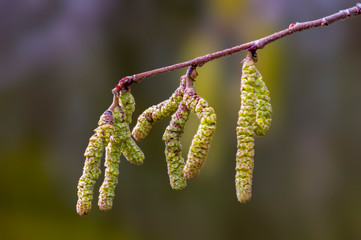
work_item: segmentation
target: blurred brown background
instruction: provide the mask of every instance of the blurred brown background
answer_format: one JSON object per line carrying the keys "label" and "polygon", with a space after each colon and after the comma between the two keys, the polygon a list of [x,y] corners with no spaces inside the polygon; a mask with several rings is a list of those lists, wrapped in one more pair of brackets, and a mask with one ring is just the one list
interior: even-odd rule
{"label": "blurred brown background", "polygon": [[[164,143],[160,140],[168,120],[156,124],[151,133],[140,145],[147,157],[142,168],[132,165],[122,158],[118,185],[113,210],[108,213],[101,213],[95,203],[89,215],[81,218],[75,211],[77,182],[81,174],[84,160],[83,153],[101,114],[110,104],[112,99],[111,90],[121,77],[168,65],[260,38],[287,27],[292,22],[316,19],[355,5],[353,0],[246,0],[174,1],[158,0],[109,1],[81,0],[50,1],[38,0],[19,1],[1,0],[0,5],[0,230],[3,239],[238,239],[361,239],[361,126],[361,78],[361,16],[356,17],[322,28],[305,31],[277,41],[258,51],[259,57],[258,66],[271,92],[274,114],[271,130],[266,136],[256,140],[255,170],[253,199],[250,203],[241,205],[236,199],[234,185],[236,141],[235,130],[240,101],[239,96],[240,63],[246,52],[211,62],[198,69],[199,75],[196,85],[198,92],[215,108],[218,120],[217,129],[208,159],[198,178],[188,182],[188,187],[181,192],[170,190],[164,154]],[[183,69],[149,78],[132,88],[138,105],[132,121],[146,108],[169,97],[178,84],[179,77],[185,73]],[[193,116],[187,124],[183,140],[185,156],[199,121]],[[97,196],[100,178],[95,190]]]}

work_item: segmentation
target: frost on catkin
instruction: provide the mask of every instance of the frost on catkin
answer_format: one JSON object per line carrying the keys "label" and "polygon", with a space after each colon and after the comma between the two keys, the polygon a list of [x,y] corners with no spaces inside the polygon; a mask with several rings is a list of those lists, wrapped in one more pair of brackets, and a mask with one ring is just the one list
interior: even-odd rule
{"label": "frost on catkin", "polygon": [[165,143],[166,147],[165,152],[170,182],[171,187],[176,190],[183,190],[186,186],[186,179],[185,179],[182,171],[184,167],[185,162],[182,156],[182,147],[180,139],[184,131],[185,124],[188,119],[189,115],[189,110],[182,101],[176,112],[172,116],[170,123],[166,129],[162,139]]}
{"label": "frost on catkin", "polygon": [[202,98],[198,96],[194,88],[186,88],[184,95],[186,106],[196,114],[200,120],[200,124],[198,128],[197,132],[193,138],[188,154],[187,162],[183,170],[184,176],[189,179],[190,178],[194,178],[198,175],[208,153],[211,139],[214,133],[216,126],[216,115],[214,109],[208,105],[208,103]]}
{"label": "frost on catkin", "polygon": [[129,127],[129,123],[131,122],[133,111],[134,113],[135,107],[135,102],[133,97],[129,90],[126,92],[121,91],[119,101],[124,110],[124,111],[126,118],[127,125],[124,132],[125,136],[125,141],[122,147],[122,152],[126,159],[130,162],[137,165],[142,165],[145,157],[144,154],[141,149],[140,149],[132,138],[132,135]]}
{"label": "frost on catkin", "polygon": [[237,144],[236,167],[236,175],[235,179],[237,198],[241,203],[245,203],[251,199],[252,191],[252,177],[254,166],[254,150],[255,140],[254,136],[255,134],[253,125],[256,119],[256,104],[257,100],[255,84],[258,76],[252,60],[247,59],[243,63],[241,83],[241,108],[239,112],[239,116],[237,125],[237,138],[238,142]]}
{"label": "frost on catkin", "polygon": [[104,150],[104,146],[107,145],[111,135],[113,134],[113,115],[111,111],[108,110],[102,114],[98,123],[99,127],[94,130],[95,134],[90,138],[89,143],[84,155],[86,158],[84,166],[82,175],[79,180],[78,187],[78,199],[76,207],[78,215],[86,215],[90,212],[93,196],[93,187],[101,172],[100,169],[101,158]]}
{"label": "frost on catkin", "polygon": [[149,133],[153,125],[157,122],[167,117],[169,117],[177,110],[178,106],[183,98],[184,88],[185,90],[185,84],[184,77],[182,77],[180,85],[172,95],[170,98],[156,105],[154,105],[145,110],[138,118],[136,126],[133,129],[132,134],[137,141],[143,140]]}
{"label": "frost on catkin", "polygon": [[118,106],[113,109],[114,123],[114,132],[109,141],[108,145],[106,147],[105,168],[105,177],[102,186],[100,187],[99,194],[100,192],[98,203],[99,208],[103,211],[109,211],[112,207],[113,199],[115,195],[115,189],[118,182],[119,168],[121,153],[122,146],[126,137],[126,129],[128,125],[125,115],[122,109]]}

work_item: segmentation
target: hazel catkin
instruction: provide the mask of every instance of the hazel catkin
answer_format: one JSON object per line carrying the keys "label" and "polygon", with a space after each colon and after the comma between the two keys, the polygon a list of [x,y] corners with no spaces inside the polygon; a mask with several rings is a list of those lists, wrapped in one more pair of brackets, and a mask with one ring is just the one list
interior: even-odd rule
{"label": "hazel catkin", "polygon": [[165,149],[165,154],[167,163],[168,171],[169,178],[171,187],[176,190],[181,190],[185,188],[187,184],[182,171],[184,167],[185,162],[182,156],[182,147],[180,139],[184,131],[184,127],[189,115],[189,110],[186,106],[183,101],[182,101],[177,110],[172,116],[171,120],[163,135],[162,140],[165,141],[166,148]]}
{"label": "hazel catkin", "polygon": [[121,105],[124,111],[124,113],[126,117],[126,121],[129,125],[132,121],[132,115],[135,109],[135,101],[130,89],[127,90],[129,91],[120,91],[119,102]]}
{"label": "hazel catkin", "polygon": [[130,131],[129,124],[131,121],[132,115],[135,109],[135,102],[133,97],[129,90],[125,92],[121,91],[119,99],[120,105],[123,107],[125,116],[126,116],[126,120],[127,124],[124,130],[125,138],[124,143],[122,147],[122,152],[126,159],[130,162],[137,165],[142,165],[145,157],[143,152],[142,151],[137,145],[133,139]]}
{"label": "hazel catkin", "polygon": [[170,98],[156,105],[154,105],[145,110],[138,118],[137,123],[132,132],[133,137],[138,141],[143,140],[149,133],[153,125],[157,122],[167,117],[169,117],[177,110],[178,106],[183,98],[184,88],[185,90],[185,84],[184,77],[185,76],[181,77],[180,86],[176,90],[171,96]]}
{"label": "hazel catkin", "polygon": [[265,135],[268,131],[270,127],[272,119],[272,107],[270,101],[270,93],[261,75],[257,69],[256,68],[253,61],[250,60],[249,64],[249,68],[254,68],[254,73],[253,74],[256,80],[255,81],[256,106],[256,118],[254,124],[253,122],[254,130],[256,135],[261,136]]}
{"label": "hazel catkin", "polygon": [[244,203],[250,200],[252,193],[252,178],[254,166],[254,134],[255,136],[253,124],[256,119],[256,90],[255,85],[257,77],[254,66],[253,61],[247,58],[243,62],[241,85],[241,108],[239,112],[239,116],[237,125],[237,143],[236,166],[236,171],[235,182],[238,201]]}
{"label": "hazel catkin", "polygon": [[107,145],[111,135],[112,135],[114,130],[113,123],[113,115],[111,111],[108,110],[102,114],[98,123],[99,126],[94,130],[95,134],[90,138],[89,143],[84,155],[86,158],[83,170],[83,173],[79,180],[78,187],[78,199],[76,207],[78,215],[86,215],[90,212],[93,196],[93,187],[101,172],[100,169],[101,158],[104,150],[104,146]]}
{"label": "hazel catkin", "polygon": [[118,182],[119,168],[120,159],[122,147],[127,136],[126,136],[125,132],[128,125],[123,109],[119,106],[117,106],[113,109],[114,123],[114,132],[109,141],[108,145],[106,146],[105,169],[105,177],[102,186],[100,187],[99,194],[100,192],[98,203],[99,208],[103,211],[107,211],[111,209],[113,201],[115,194],[115,189]]}
{"label": "hazel catkin", "polygon": [[197,95],[195,88],[188,88],[185,90],[184,97],[186,106],[196,114],[200,120],[200,124],[198,128],[197,132],[193,138],[191,145],[189,149],[187,160],[186,164],[183,170],[184,176],[189,179],[198,176],[200,169],[204,163],[206,157],[208,153],[211,139],[215,131],[216,125],[216,115],[214,109],[208,105],[208,104],[204,99]]}

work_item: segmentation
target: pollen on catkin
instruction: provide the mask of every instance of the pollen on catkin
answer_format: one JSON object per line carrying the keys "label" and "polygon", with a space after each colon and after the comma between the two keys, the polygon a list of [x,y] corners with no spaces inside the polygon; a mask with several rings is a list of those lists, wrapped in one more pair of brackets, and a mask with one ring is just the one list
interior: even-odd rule
{"label": "pollen on catkin", "polygon": [[78,214],[82,216],[88,214],[91,208],[93,196],[93,187],[101,172],[100,169],[101,158],[104,150],[104,146],[107,145],[111,135],[112,135],[114,130],[113,123],[113,115],[111,111],[108,110],[102,114],[98,123],[99,126],[94,130],[95,134],[90,138],[89,143],[84,155],[86,158],[84,166],[82,175],[79,180],[78,187],[78,199],[76,207]]}
{"label": "pollen on catkin", "polygon": [[200,120],[200,124],[198,128],[197,132],[193,138],[191,145],[189,149],[187,160],[186,164],[183,170],[184,176],[189,179],[190,178],[195,178],[199,173],[201,168],[204,163],[209,150],[210,142],[213,135],[215,131],[216,125],[216,115],[214,109],[208,105],[208,104],[204,99],[197,95],[195,88],[186,88],[184,95],[184,99],[186,106],[196,114]]}
{"label": "pollen on catkin", "polygon": [[119,99],[120,105],[123,107],[125,116],[126,116],[126,120],[127,124],[125,129],[124,130],[125,138],[124,143],[122,147],[122,152],[126,159],[130,162],[137,165],[142,165],[144,161],[145,156],[141,149],[140,149],[132,138],[132,135],[129,127],[129,123],[131,122],[133,111],[134,113],[135,107],[135,103],[134,98],[130,92],[130,88],[129,90],[125,92],[121,91]]}
{"label": "pollen on catkin", "polygon": [[132,132],[133,137],[138,141],[143,140],[149,133],[153,125],[157,122],[167,117],[169,117],[177,110],[178,106],[183,98],[184,88],[185,90],[185,84],[184,77],[182,77],[180,82],[180,86],[176,90],[171,96],[170,98],[156,105],[154,105],[145,110],[138,118],[137,123]]}
{"label": "pollen on catkin", "polygon": [[248,58],[243,61],[241,84],[241,108],[239,112],[239,116],[237,125],[237,139],[236,170],[235,182],[238,201],[245,203],[251,199],[252,191],[252,178],[254,166],[254,150],[255,140],[254,136],[255,134],[253,125],[256,119],[256,104],[257,100],[255,84],[258,76],[254,67],[254,62]]}
{"label": "pollen on catkin", "polygon": [[122,147],[127,136],[125,134],[128,123],[126,122],[126,118],[122,108],[120,106],[116,106],[113,110],[114,122],[114,132],[109,141],[108,145],[106,147],[105,168],[105,177],[102,186],[100,187],[99,194],[100,192],[98,203],[99,208],[103,211],[107,211],[111,209],[113,201],[115,194],[115,189],[118,182],[119,167],[121,152]]}
{"label": "pollen on catkin", "polygon": [[185,165],[185,162],[182,156],[182,147],[180,139],[184,131],[185,124],[188,119],[189,115],[189,110],[186,106],[184,102],[181,102],[176,112],[172,116],[171,120],[163,135],[162,140],[165,141],[166,148],[165,149],[165,154],[167,163],[168,171],[169,178],[171,187],[176,190],[181,190],[185,188],[187,184],[182,171]]}

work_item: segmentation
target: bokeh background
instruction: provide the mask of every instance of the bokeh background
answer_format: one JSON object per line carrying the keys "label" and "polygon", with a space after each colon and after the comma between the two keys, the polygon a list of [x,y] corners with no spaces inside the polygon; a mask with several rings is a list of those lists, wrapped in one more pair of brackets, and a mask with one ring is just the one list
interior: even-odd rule
{"label": "bokeh background", "polygon": [[[147,157],[142,168],[129,164],[125,159],[121,160],[119,181],[112,211],[101,213],[95,202],[89,216],[79,217],[75,211],[77,182],[81,174],[84,160],[83,153],[100,116],[112,101],[111,90],[121,77],[188,60],[212,52],[260,38],[287,27],[290,23],[316,19],[355,5],[353,0],[227,0],[193,1],[189,0],[123,1],[70,0],[56,1],[35,0],[21,1],[1,0],[0,5],[0,225],[1,239],[246,239],[361,239],[361,126],[361,78],[361,17],[356,17],[321,28],[310,30],[281,39],[258,51],[259,59],[258,66],[271,92],[274,114],[272,126],[268,134],[256,140],[256,149],[253,200],[247,204],[239,204],[236,199],[234,185],[236,142],[235,128],[240,104],[239,95],[240,63],[246,52],[213,61],[198,69],[197,90],[216,110],[218,122],[209,156],[198,178],[188,182],[188,187],[180,192],[171,190],[167,174],[162,135],[168,120],[158,123],[146,139],[139,144]],[[182,69],[149,78],[132,88],[137,104],[133,122],[144,109],[169,97],[178,84],[179,77],[186,72]],[[197,117],[192,116],[186,126],[183,142],[185,155],[198,125]],[[96,186],[96,199],[102,176]]]}

